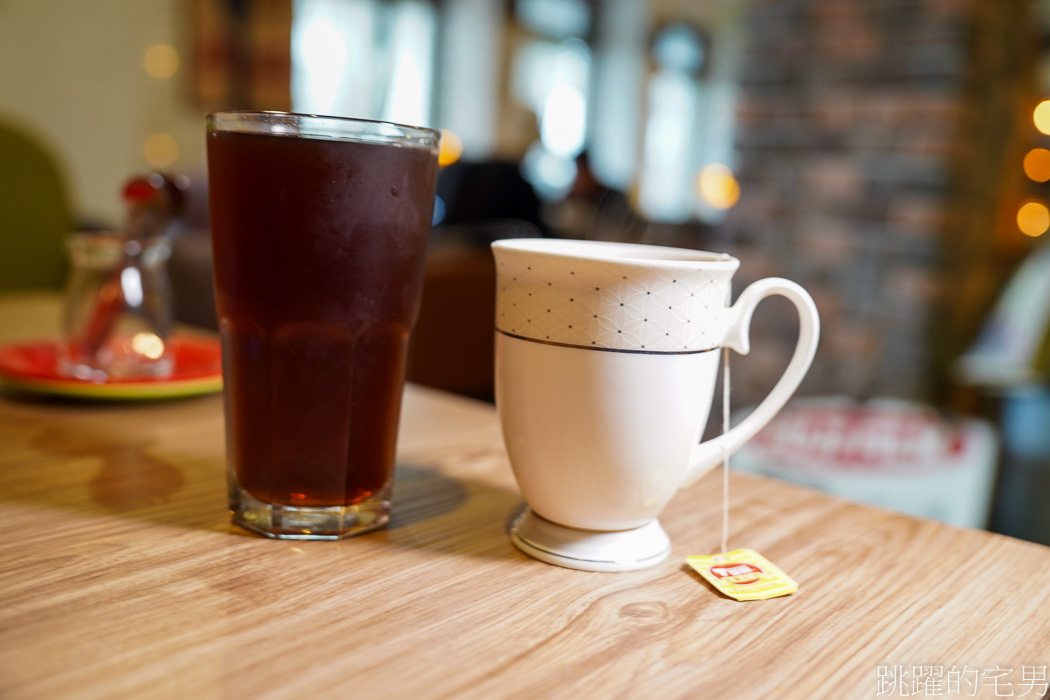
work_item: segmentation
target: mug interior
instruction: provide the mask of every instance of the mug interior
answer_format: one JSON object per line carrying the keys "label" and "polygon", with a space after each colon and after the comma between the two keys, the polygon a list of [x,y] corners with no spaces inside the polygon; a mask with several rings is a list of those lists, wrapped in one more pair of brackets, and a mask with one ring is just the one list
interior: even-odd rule
{"label": "mug interior", "polygon": [[644,244],[540,238],[501,239],[492,244],[493,248],[532,254],[617,262],[650,262],[695,264],[700,263],[713,268],[735,269],[740,263],[736,258],[728,254]]}

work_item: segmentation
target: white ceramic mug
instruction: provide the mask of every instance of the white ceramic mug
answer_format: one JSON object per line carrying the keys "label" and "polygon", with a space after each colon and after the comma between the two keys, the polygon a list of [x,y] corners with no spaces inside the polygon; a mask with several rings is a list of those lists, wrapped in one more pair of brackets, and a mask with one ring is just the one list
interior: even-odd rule
{"label": "white ceramic mug", "polygon": [[[819,317],[807,291],[791,281],[772,277],[753,283],[729,307],[731,279],[740,262],[729,255],[647,245],[549,239],[511,239],[492,244],[497,267],[496,400],[511,465],[529,509],[514,525],[510,536],[519,548],[544,561],[574,568],[611,571],[635,569],[656,564],[669,554],[669,541],[655,519],[680,487],[688,486],[755,435],[783,406],[807,372],[818,343]],[[750,319],[759,301],[777,293],[794,303],[800,316],[800,335],[790,365],[769,395],[751,414],[725,435],[700,444],[712,402],[722,346],[747,354]]]}

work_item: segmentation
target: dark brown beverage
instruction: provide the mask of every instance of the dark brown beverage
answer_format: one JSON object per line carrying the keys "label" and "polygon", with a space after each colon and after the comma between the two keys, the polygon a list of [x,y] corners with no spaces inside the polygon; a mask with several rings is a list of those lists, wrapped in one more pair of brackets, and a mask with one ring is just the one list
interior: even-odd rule
{"label": "dark brown beverage", "polygon": [[227,410],[227,440],[232,484],[264,504],[305,508],[343,507],[389,496],[409,335],[417,315],[437,167],[434,149],[420,146],[211,129],[208,134],[208,162],[217,303],[223,347]]}

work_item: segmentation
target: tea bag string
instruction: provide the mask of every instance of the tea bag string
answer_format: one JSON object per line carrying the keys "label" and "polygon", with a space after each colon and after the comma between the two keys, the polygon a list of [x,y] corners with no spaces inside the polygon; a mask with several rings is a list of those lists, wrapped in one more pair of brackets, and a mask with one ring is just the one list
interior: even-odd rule
{"label": "tea bag string", "polygon": [[721,550],[723,554],[728,552],[727,544],[729,524],[729,451],[728,442],[724,439],[730,429],[729,407],[730,397],[730,381],[729,350],[727,346],[723,351],[723,428],[722,461],[723,490],[722,497],[722,521]]}

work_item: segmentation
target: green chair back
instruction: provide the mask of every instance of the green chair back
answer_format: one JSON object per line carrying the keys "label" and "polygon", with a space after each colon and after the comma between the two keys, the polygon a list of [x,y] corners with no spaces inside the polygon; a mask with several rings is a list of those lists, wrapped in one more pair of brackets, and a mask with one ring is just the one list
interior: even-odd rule
{"label": "green chair back", "polygon": [[72,226],[72,218],[66,191],[58,165],[46,148],[30,135],[8,124],[0,123],[0,290],[41,289],[57,289],[62,285],[66,269],[64,241]]}

